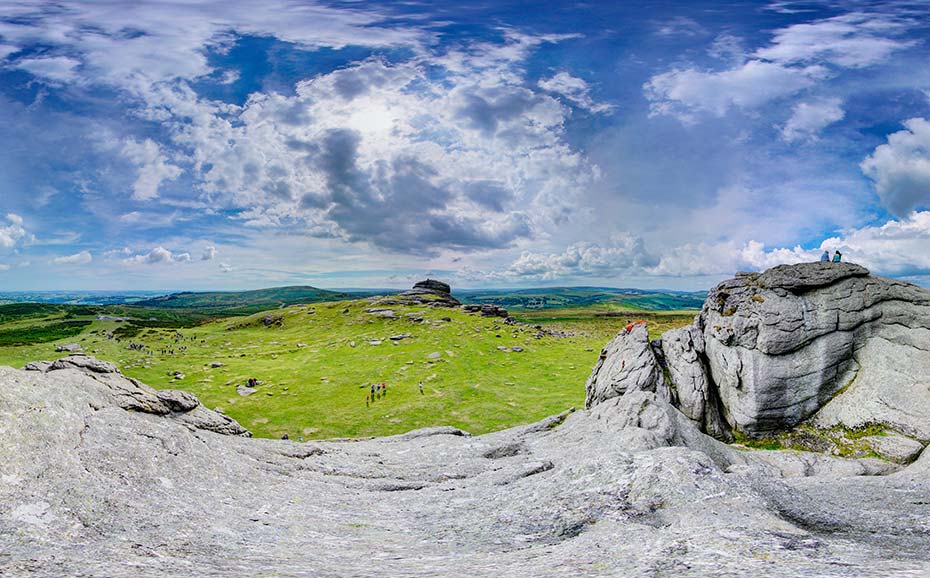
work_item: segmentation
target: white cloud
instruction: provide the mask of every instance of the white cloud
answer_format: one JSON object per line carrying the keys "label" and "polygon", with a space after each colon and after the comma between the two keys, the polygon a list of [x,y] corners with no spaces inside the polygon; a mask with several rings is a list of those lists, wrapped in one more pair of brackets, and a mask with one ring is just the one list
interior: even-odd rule
{"label": "white cloud", "polygon": [[179,167],[169,164],[159,145],[151,139],[146,139],[140,143],[133,139],[126,139],[121,152],[128,160],[138,167],[138,175],[133,187],[132,199],[145,201],[158,197],[160,185],[165,181],[175,180],[183,172]]}
{"label": "white cloud", "polygon": [[5,60],[8,56],[17,52],[21,49],[16,46],[4,44],[0,44],[0,60]]}
{"label": "white cloud", "polygon": [[[851,13],[845,15],[789,26],[775,31],[771,43],[724,70],[702,70],[692,67],[677,68],[654,76],[643,86],[653,114],[673,115],[686,122],[695,122],[697,113],[710,113],[721,117],[732,108],[751,109],[798,93],[836,74],[837,70],[862,68],[886,61],[894,52],[911,47],[915,43],[898,38],[912,23],[895,17],[876,14]],[[710,49],[712,55],[736,60],[740,53],[735,38],[724,36],[718,38]]]}
{"label": "white cloud", "polygon": [[222,273],[227,273],[232,272],[233,268],[230,264],[225,262],[221,262],[220,264],[219,262],[219,268]]}
{"label": "white cloud", "polygon": [[560,253],[540,253],[525,251],[506,269],[498,271],[479,271],[468,268],[464,273],[465,278],[501,281],[526,281],[531,280],[550,281],[559,279],[583,277],[611,277],[622,271],[638,270],[655,265],[655,258],[648,254],[641,239],[629,234],[613,235],[605,244],[586,242],[573,243]]}
{"label": "white cloud", "polygon": [[[115,7],[111,4],[91,1],[69,0],[53,3],[26,3],[15,0],[1,0],[0,12],[10,18],[0,23],[0,37],[13,44],[37,43],[69,47],[69,57],[21,59],[17,65],[53,81],[100,80],[129,89],[135,87],[143,89],[151,83],[181,78],[194,79],[211,73],[205,47],[222,52],[234,35],[272,36],[310,49],[322,47],[341,48],[349,44],[377,47],[412,45],[428,39],[428,34],[400,26],[379,24],[394,15],[378,9],[331,8],[318,3],[301,0],[266,0],[259,11],[249,2],[210,0],[167,4],[152,0],[141,0]],[[80,62],[84,63],[83,71],[74,71]]]}
{"label": "white cloud", "polygon": [[15,62],[15,67],[26,71],[38,77],[55,82],[67,83],[75,80],[79,77],[75,70],[81,63],[77,59],[61,56],[57,57],[35,58],[21,59]]}
{"label": "white cloud", "polygon": [[[571,212],[573,195],[597,178],[598,171],[562,139],[567,110],[554,97],[525,88],[523,74],[509,59],[508,45],[502,45],[498,55],[488,48],[477,61],[468,53],[395,64],[373,59],[298,83],[295,96],[255,94],[234,116],[181,90],[157,97],[158,110],[195,119],[173,135],[174,144],[192,152],[192,173],[198,177],[203,196],[213,207],[242,210],[238,218],[255,227],[301,226],[309,235],[369,243],[392,251],[430,254],[444,247],[466,250],[511,245],[516,239],[533,237],[540,229]],[[442,81],[431,80],[425,65],[446,67]],[[514,52],[522,55],[529,41],[521,38]]]}
{"label": "white cloud", "polygon": [[131,255],[121,260],[126,265],[140,264],[183,263],[191,262],[191,254],[187,252],[175,253],[161,246],[157,246],[146,253],[142,253],[134,255],[127,248],[114,253],[114,255],[124,255],[129,254]]}
{"label": "white cloud", "polygon": [[761,271],[778,265],[817,261],[824,250],[841,251],[844,260],[861,264],[878,274],[898,276],[930,275],[930,211],[912,213],[906,219],[888,221],[881,225],[846,230],[837,236],[826,239],[817,247],[806,249],[800,246],[767,248],[763,243],[753,240],[741,243],[732,240],[713,243],[686,243],[661,252],[657,257],[648,251],[641,240],[629,234],[616,236],[607,244],[575,243],[560,253],[544,253],[525,252],[509,266],[503,269],[483,271],[466,267],[461,276],[468,280],[499,283],[531,281],[553,281],[592,277],[603,279],[623,279],[631,276],[673,278],[728,277],[739,271]]}
{"label": "white cloud", "polygon": [[93,259],[91,252],[87,250],[85,250],[72,255],[53,258],[52,261],[54,264],[65,265],[82,265],[90,263]]}
{"label": "white cloud", "polygon": [[[130,139],[112,147],[139,169],[131,198],[157,205],[195,201],[203,211],[223,211],[249,226],[297,229],[316,237],[365,243],[394,252],[432,254],[446,248],[473,250],[512,245],[565,220],[573,210],[573,197],[597,179],[600,171],[566,140],[563,127],[571,111],[528,79],[525,60],[539,46],[572,38],[576,35],[530,35],[502,29],[503,41],[466,42],[437,47],[430,32],[397,24],[392,12],[376,6],[330,8],[305,0],[269,0],[259,12],[247,3],[215,0],[171,6],[144,0],[113,10],[94,2],[66,0],[51,7],[0,0],[0,11],[12,10],[19,18],[0,23],[0,35],[11,43],[45,43],[82,64],[72,69],[82,84],[108,86],[130,105],[131,114],[162,127],[164,137]],[[214,70],[208,61],[209,53],[227,51],[240,36],[269,36],[307,48],[355,46],[413,48],[411,59],[397,64],[375,58],[298,82],[293,93],[254,93],[242,106],[201,98],[191,87],[191,80],[232,81],[236,70]],[[566,74],[549,82],[577,105],[604,112],[606,105],[592,101],[587,87]],[[148,212],[126,212],[122,223],[150,224]],[[191,179],[191,187],[166,187],[183,174]]]}
{"label": "white cloud", "polygon": [[842,100],[838,98],[827,98],[823,99],[801,102],[795,105],[791,116],[781,130],[782,138],[787,142],[793,142],[801,140],[814,140],[823,128],[844,118],[845,113],[842,107]]}
{"label": "white cloud", "polygon": [[735,68],[717,72],[710,72],[691,69],[675,70],[654,76],[644,86],[653,114],[672,114],[685,121],[693,120],[695,111],[708,112],[722,117],[732,107],[747,109],[757,107],[770,101],[794,94],[814,84],[814,78],[820,71],[816,69],[791,68],[775,63],[756,60],[751,60]]}
{"label": "white cloud", "polygon": [[203,249],[203,252],[201,258],[202,261],[209,261],[214,259],[217,255],[217,249],[213,246],[208,246]]}
{"label": "white cloud", "polygon": [[562,71],[549,78],[540,80],[537,85],[544,90],[561,95],[579,107],[593,113],[606,113],[611,111],[615,108],[612,104],[595,102],[590,95],[590,88],[585,80],[574,76],[567,72]]}
{"label": "white cloud", "polygon": [[905,129],[889,135],[886,144],[879,145],[860,165],[861,169],[874,183],[877,191],[885,206],[895,215],[906,215],[915,209],[930,207],[930,120],[923,118],[913,118],[904,122]]}
{"label": "white cloud", "polygon": [[21,216],[13,213],[7,213],[6,218],[8,224],[4,225],[0,224],[0,249],[12,249],[18,245],[24,240],[28,240],[29,236],[23,225],[23,220]]}
{"label": "white cloud", "polygon": [[870,13],[851,13],[809,23],[795,24],[775,32],[772,44],[756,51],[755,57],[781,63],[801,63],[824,62],[847,68],[860,68],[877,64],[888,59],[893,52],[910,47],[914,43],[894,37],[906,30],[908,23],[892,16]]}
{"label": "white cloud", "polygon": [[0,263],[0,271],[6,271],[10,269],[10,265],[6,264]]}
{"label": "white cloud", "polygon": [[696,21],[690,18],[681,16],[675,16],[657,24],[655,34],[659,36],[676,37],[686,37],[703,35],[707,33],[706,29]]}

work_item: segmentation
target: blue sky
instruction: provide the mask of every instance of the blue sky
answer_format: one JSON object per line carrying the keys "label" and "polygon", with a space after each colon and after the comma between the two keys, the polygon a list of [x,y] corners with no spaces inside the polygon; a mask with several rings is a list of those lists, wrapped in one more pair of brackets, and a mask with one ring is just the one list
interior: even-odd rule
{"label": "blue sky", "polygon": [[883,274],[930,285],[930,7],[921,2],[312,2],[307,0],[166,2],[0,1],[0,289],[233,289],[304,283],[327,287],[404,286],[429,273],[461,287],[564,285],[602,285],[701,289],[739,271],[816,258],[827,248]]}

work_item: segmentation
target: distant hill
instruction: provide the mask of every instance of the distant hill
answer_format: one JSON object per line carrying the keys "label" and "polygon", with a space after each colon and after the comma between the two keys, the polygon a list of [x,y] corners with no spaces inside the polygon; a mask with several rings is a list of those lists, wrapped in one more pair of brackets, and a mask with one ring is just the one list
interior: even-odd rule
{"label": "distant hill", "polygon": [[691,309],[700,309],[706,297],[706,292],[685,292],[620,288],[588,287],[556,287],[552,288],[517,289],[509,290],[473,290],[453,291],[462,302],[479,304],[488,303],[500,305],[510,310],[526,309],[531,310],[559,308],[585,307],[595,305],[612,305],[622,308],[642,310],[663,311]]}
{"label": "distant hill", "polygon": [[240,313],[255,312],[293,304],[343,300],[354,298],[353,294],[324,290],[309,286],[291,286],[238,292],[181,292],[137,302],[134,306],[167,309],[187,309],[207,312],[220,310],[231,313]]}

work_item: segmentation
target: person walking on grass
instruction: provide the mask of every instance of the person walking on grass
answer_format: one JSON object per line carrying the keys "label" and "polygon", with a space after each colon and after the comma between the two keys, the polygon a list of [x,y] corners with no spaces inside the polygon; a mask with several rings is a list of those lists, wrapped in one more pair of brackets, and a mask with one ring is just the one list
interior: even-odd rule
{"label": "person walking on grass", "polygon": [[424,396],[423,383],[421,380],[418,385],[419,387],[419,393]]}

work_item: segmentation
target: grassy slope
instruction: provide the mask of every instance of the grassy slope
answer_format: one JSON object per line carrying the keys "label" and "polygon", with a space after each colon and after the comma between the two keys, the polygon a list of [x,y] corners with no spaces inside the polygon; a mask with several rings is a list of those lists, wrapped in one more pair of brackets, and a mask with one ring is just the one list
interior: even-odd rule
{"label": "grassy slope", "polygon": [[[172,344],[173,329],[145,328],[132,339],[153,349],[155,354],[127,350],[128,339],[118,343],[105,335],[127,324],[111,321],[94,321],[81,335],[55,343],[78,342],[89,352],[117,363],[125,373],[157,388],[175,388],[193,391],[209,407],[220,407],[259,436],[302,435],[306,438],[387,435],[421,427],[450,424],[477,434],[531,421],[583,404],[583,384],[603,345],[627,319],[598,317],[599,309],[549,310],[522,314],[528,322],[573,332],[573,336],[535,338],[533,327],[510,327],[497,320],[445,309],[396,307],[400,319],[382,319],[365,313],[366,300],[290,307],[243,318],[230,318],[179,331],[185,340]],[[53,342],[22,347],[0,347],[0,364],[21,366],[30,360],[56,358]],[[690,322],[693,313],[626,313],[633,319],[648,318],[654,333]],[[388,395],[366,408],[363,384],[383,381],[388,384]],[[257,393],[243,398],[235,390],[251,376],[264,382]],[[426,321],[418,325],[402,316],[409,312],[421,312]],[[263,317],[281,317],[281,326],[264,327]],[[394,344],[386,337],[407,332],[414,336]],[[497,346],[525,347],[522,353],[498,351]],[[183,380],[174,380],[168,375],[176,370],[186,374]],[[176,354],[162,355],[160,349],[174,346]],[[416,384],[423,379],[425,395],[420,395]],[[433,351],[441,354],[439,361],[428,358]],[[210,368],[213,361],[224,363],[222,368]],[[369,345],[374,339],[384,339],[381,345]]]}
{"label": "grassy slope", "polygon": [[216,310],[235,312],[258,312],[276,307],[302,303],[311,303],[344,299],[349,296],[343,293],[324,290],[308,286],[292,286],[239,292],[188,292],[172,294],[138,302],[134,305],[144,307],[197,310],[202,312]]}

